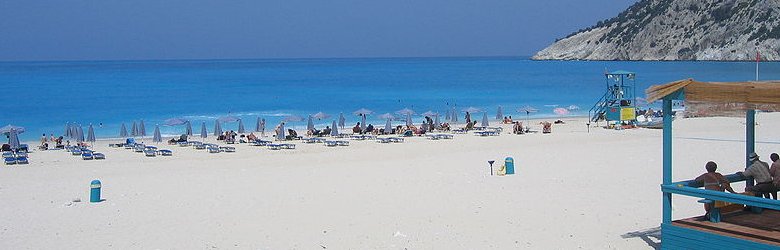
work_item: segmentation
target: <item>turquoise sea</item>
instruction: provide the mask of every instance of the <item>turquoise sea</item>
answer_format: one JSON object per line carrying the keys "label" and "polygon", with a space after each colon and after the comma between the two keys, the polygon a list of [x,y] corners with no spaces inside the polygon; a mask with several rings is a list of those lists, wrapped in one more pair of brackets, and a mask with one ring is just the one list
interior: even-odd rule
{"label": "turquoise sea", "polygon": [[[533,61],[526,58],[501,57],[497,58],[402,58],[334,59],[212,60],[144,61],[19,62],[0,62],[3,107],[0,116],[0,125],[12,124],[25,127],[27,131],[19,136],[24,140],[33,140],[43,133],[62,134],[66,123],[93,124],[98,137],[117,137],[122,123],[130,127],[133,121],[144,120],[149,134],[156,125],[169,118],[182,117],[193,121],[193,127],[197,132],[202,121],[206,121],[210,132],[217,117],[232,115],[243,119],[248,130],[252,130],[258,116],[266,118],[269,128],[274,126],[286,115],[306,116],[321,111],[335,116],[316,124],[328,124],[343,111],[349,127],[360,119],[351,112],[360,108],[367,108],[381,114],[409,108],[419,113],[431,110],[442,114],[453,105],[459,110],[471,106],[485,110],[493,117],[498,106],[502,106],[506,115],[525,117],[515,109],[529,104],[540,110],[532,116],[554,118],[553,108],[576,105],[582,108],[571,115],[583,115],[606,90],[605,71],[624,70],[637,72],[638,96],[644,96],[643,90],[651,85],[687,78],[709,81],[753,80],[755,76],[755,62],[632,62],[610,61]],[[780,79],[780,63],[761,62],[761,79]],[[184,128],[161,126],[162,134],[180,134]],[[368,117],[370,123],[385,124],[375,115]],[[236,129],[237,123],[223,124],[223,129]],[[300,128],[306,126],[306,121],[290,124]],[[423,118],[416,116],[416,123]]]}

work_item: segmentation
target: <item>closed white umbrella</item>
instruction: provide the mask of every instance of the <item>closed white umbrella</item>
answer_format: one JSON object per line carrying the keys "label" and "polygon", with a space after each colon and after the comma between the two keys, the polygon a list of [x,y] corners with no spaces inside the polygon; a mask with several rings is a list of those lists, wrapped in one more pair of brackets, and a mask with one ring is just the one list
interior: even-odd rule
{"label": "closed white umbrella", "polygon": [[391,133],[392,129],[392,119],[390,118],[388,118],[385,125],[384,132],[387,133]]}
{"label": "closed white umbrella", "polygon": [[144,136],[146,136],[146,134],[144,122],[143,120],[140,121],[139,130],[139,135],[143,137]]}
{"label": "closed white umbrella", "polygon": [[485,112],[484,114],[483,112],[482,126],[483,127],[488,127],[489,125],[487,112]]}
{"label": "closed white umbrella", "polygon": [[498,106],[496,116],[496,120],[502,120],[503,118],[503,110],[501,106]]}
{"label": "closed white umbrella", "polygon": [[333,136],[337,136],[339,133],[337,126],[337,124],[335,120],[332,123],[332,129],[330,135]]}
{"label": "closed white umbrella", "polygon": [[365,114],[361,114],[361,121],[360,128],[361,126],[361,131],[365,131],[366,129],[366,116]]}
{"label": "closed white umbrella", "polygon": [[120,133],[120,137],[124,138],[128,136],[128,132],[124,123],[121,124]]}
{"label": "closed white umbrella", "polygon": [[207,131],[206,124],[205,122],[202,122],[200,137],[206,139],[208,135]]}
{"label": "closed white umbrella", "polygon": [[439,129],[441,129],[441,125],[439,120],[439,116],[437,114],[435,117],[434,124],[434,128]]}
{"label": "closed white umbrella", "polygon": [[159,125],[156,125],[155,128],[153,138],[153,142],[158,142],[156,143],[162,142],[162,139],[159,127]]}
{"label": "closed white umbrella", "polygon": [[344,113],[340,113],[338,121],[339,128],[340,126],[343,129],[345,126],[345,122],[346,120],[343,114]]}
{"label": "closed white umbrella", "polygon": [[312,116],[309,116],[308,119],[307,126],[307,130],[309,130],[310,131],[314,129],[314,125]]}
{"label": "closed white umbrella", "polygon": [[412,122],[411,115],[412,114],[408,113],[406,115],[406,124],[407,126],[411,126],[413,125]]}
{"label": "closed white umbrella", "polygon": [[284,124],[282,121],[279,126],[279,130],[277,136],[276,135],[277,140],[285,140],[285,131]]}
{"label": "closed white umbrella", "polygon": [[134,120],[131,131],[131,136],[138,136],[140,134],[138,129],[137,123]]}
{"label": "closed white umbrella", "polygon": [[215,122],[214,132],[213,134],[214,136],[218,136],[222,134],[223,133],[219,119],[218,118]]}
{"label": "closed white umbrella", "polygon": [[88,142],[93,142],[93,144],[96,140],[94,130],[92,124],[90,124],[88,128],[88,132],[86,140]]}
{"label": "closed white umbrella", "polygon": [[19,140],[18,138],[18,134],[16,129],[11,129],[9,132],[9,144],[12,149],[15,150],[19,149],[21,145]]}
{"label": "closed white umbrella", "polygon": [[185,134],[189,136],[192,136],[193,134],[193,130],[191,124],[191,122],[189,121],[187,121]]}
{"label": "closed white umbrella", "polygon": [[242,119],[239,119],[238,122],[238,128],[237,132],[240,133],[245,133],[245,130],[244,125]]}

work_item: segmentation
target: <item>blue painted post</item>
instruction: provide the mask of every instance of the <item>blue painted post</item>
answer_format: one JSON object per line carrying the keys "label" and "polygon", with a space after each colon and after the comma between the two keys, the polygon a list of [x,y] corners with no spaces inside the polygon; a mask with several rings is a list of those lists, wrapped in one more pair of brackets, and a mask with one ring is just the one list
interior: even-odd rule
{"label": "blue painted post", "polygon": [[505,168],[506,172],[505,172],[507,175],[516,173],[515,172],[514,167],[514,161],[512,157],[506,157],[505,160]]}
{"label": "blue painted post", "polygon": [[[746,150],[745,159],[746,163],[745,167],[747,168],[750,164],[750,160],[748,158],[749,154],[755,152],[755,110],[751,109],[746,111]],[[754,186],[754,182],[752,178],[746,180],[746,187],[750,187]]]}
{"label": "blue painted post", "polygon": [[101,182],[98,180],[94,180],[91,182],[90,189],[90,202],[94,203],[96,202],[100,202],[101,200]]}
{"label": "blue painted post", "polygon": [[[663,185],[672,184],[672,100],[669,96],[663,99],[663,166]],[[671,223],[671,211],[672,197],[671,193],[665,192],[663,194],[663,223]]]}

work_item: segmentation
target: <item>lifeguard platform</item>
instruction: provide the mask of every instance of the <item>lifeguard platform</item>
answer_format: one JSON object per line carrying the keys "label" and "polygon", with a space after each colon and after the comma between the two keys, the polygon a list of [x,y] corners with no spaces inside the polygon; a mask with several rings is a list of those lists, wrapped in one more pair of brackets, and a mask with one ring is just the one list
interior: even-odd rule
{"label": "lifeguard platform", "polygon": [[635,124],[636,120],[636,106],[635,102],[636,98],[635,73],[622,70],[605,73],[606,81],[606,92],[589,111],[590,122],[607,121],[607,126],[618,124]]}

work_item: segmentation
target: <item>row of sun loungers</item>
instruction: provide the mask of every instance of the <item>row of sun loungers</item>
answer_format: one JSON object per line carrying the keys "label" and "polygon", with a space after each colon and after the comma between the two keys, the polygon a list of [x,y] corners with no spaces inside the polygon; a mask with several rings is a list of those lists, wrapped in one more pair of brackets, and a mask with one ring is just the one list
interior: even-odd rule
{"label": "row of sun loungers", "polygon": [[71,153],[71,155],[75,156],[79,156],[84,160],[103,160],[106,158],[104,154],[99,152],[92,151],[92,150],[85,147],[67,146],[69,147],[65,147],[66,151]]}
{"label": "row of sun loungers", "polygon": [[15,152],[7,151],[2,154],[4,160],[4,164],[8,165],[21,164],[29,164],[29,162],[27,154],[25,151],[21,151]]}

